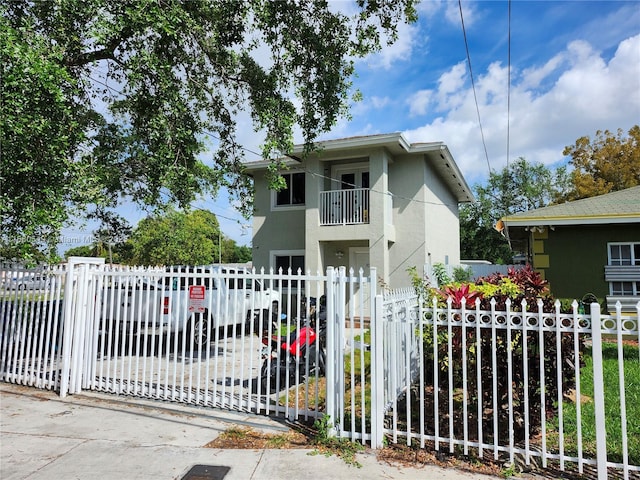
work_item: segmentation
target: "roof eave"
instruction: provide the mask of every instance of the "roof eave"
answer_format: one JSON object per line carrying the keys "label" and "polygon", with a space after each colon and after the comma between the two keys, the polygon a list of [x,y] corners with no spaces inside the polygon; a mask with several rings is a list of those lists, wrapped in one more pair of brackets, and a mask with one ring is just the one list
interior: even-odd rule
{"label": "roof eave", "polygon": [[[475,201],[475,198],[471,190],[449,150],[445,144],[441,143],[437,146],[438,153],[443,162],[447,162],[438,170],[449,184],[452,190],[456,193],[458,202],[465,203],[470,203]],[[437,169],[438,165],[439,164],[435,164]],[[435,150],[435,148],[431,148],[431,150]]]}
{"label": "roof eave", "polygon": [[501,220],[509,227],[549,226],[593,225],[608,224],[640,223],[640,215],[626,215],[610,215],[590,216],[568,217],[524,217],[516,219],[504,216]]}

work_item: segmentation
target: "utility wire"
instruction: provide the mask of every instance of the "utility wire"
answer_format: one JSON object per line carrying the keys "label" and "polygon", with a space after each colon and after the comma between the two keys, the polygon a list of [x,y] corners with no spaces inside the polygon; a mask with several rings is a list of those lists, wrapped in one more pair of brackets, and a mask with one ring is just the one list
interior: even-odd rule
{"label": "utility wire", "polygon": [[[435,205],[442,206],[456,206],[457,204],[450,204],[442,202],[435,202],[424,200],[416,199],[412,197],[407,197],[395,194],[391,192],[378,190],[372,188],[368,188],[369,192],[376,193],[394,198],[406,200],[414,203]],[[361,188],[356,185],[348,182],[347,182],[331,177],[327,176],[314,172],[308,170],[303,168],[304,172],[316,177],[326,179],[333,181],[338,182],[344,185],[355,188]]]}
{"label": "utility wire", "polygon": [[[405,200],[409,202],[442,206],[455,206],[458,204],[452,204],[441,202],[434,202],[398,195],[388,191],[381,191],[369,188],[369,192],[377,193],[399,199]],[[302,169],[304,172],[316,177],[326,179],[346,185],[355,188],[359,188],[357,185],[346,182],[339,179],[319,174],[311,171],[303,167]],[[215,215],[226,220],[235,222],[242,226],[245,225],[238,219],[236,219],[210,211]],[[95,78],[91,77],[91,80],[101,84],[116,93],[122,94],[122,92]],[[237,145],[239,149],[257,156],[261,157],[262,154],[241,145]],[[220,137],[208,130],[203,130],[204,134],[218,141],[221,141]],[[218,206],[212,202],[208,201],[204,199],[193,201]],[[192,205],[191,206],[198,210],[203,210],[202,208]],[[478,111],[478,118],[480,118],[477,101],[476,102],[476,107]],[[485,154],[488,162],[488,157],[486,147],[485,148]],[[481,131],[482,134],[482,125],[480,125]],[[466,33],[465,35],[465,44],[466,42]],[[473,83],[473,74],[471,77]],[[474,88],[474,97],[475,95],[475,86]],[[469,66],[471,68],[470,59]],[[484,135],[483,137],[483,145],[484,143]],[[463,28],[464,31],[464,23]],[[468,56],[468,48],[467,53]]]}
{"label": "utility wire", "polygon": [[[395,198],[406,200],[410,202],[443,206],[456,206],[453,204],[449,204],[442,202],[432,202],[399,195],[386,191],[381,191],[370,188],[368,190],[371,192],[377,193]],[[301,170],[315,177],[325,179],[355,188],[361,188],[357,185],[342,180],[314,172],[301,165],[300,167],[294,167],[294,170]],[[261,157],[261,154],[241,145],[238,145],[239,148],[247,152]],[[214,134],[205,130],[205,133],[215,139],[221,140]],[[288,155],[284,155],[280,152],[281,156],[290,156]]]}
{"label": "utility wire", "polygon": [[470,55],[467,38],[466,31],[464,23],[462,6],[461,4],[461,0],[458,0],[460,14],[463,33],[470,76],[471,80],[478,120],[481,136],[483,146],[488,167],[490,173],[492,171],[487,151],[480,114],[477,97],[475,83],[472,68]]}
{"label": "utility wire", "polygon": [[506,147],[507,159],[507,169],[509,168],[510,148],[510,98],[511,76],[511,0],[508,0],[508,74],[507,97],[507,143]]}

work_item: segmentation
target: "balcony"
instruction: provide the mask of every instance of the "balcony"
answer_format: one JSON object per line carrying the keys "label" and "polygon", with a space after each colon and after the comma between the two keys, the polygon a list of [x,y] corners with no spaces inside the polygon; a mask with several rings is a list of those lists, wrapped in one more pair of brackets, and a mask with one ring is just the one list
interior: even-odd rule
{"label": "balcony", "polygon": [[320,192],[320,203],[319,207],[320,217],[320,225],[324,226],[333,225],[346,225],[369,224],[369,199],[370,189],[366,188],[354,188],[356,189],[336,190]]}

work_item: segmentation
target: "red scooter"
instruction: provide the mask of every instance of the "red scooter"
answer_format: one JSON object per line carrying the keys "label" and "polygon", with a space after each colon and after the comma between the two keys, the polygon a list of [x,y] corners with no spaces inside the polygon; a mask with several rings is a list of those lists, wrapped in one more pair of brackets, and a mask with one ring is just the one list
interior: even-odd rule
{"label": "red scooter", "polygon": [[303,302],[302,309],[303,313],[301,320],[305,324],[301,328],[292,330],[288,335],[280,335],[282,322],[273,323],[271,332],[265,331],[262,336],[263,350],[263,361],[260,374],[260,381],[264,391],[272,393],[297,385],[302,379],[325,375],[326,353],[326,315],[323,295],[320,302],[320,308],[316,309],[316,297],[310,297],[309,319],[306,318],[306,302]]}

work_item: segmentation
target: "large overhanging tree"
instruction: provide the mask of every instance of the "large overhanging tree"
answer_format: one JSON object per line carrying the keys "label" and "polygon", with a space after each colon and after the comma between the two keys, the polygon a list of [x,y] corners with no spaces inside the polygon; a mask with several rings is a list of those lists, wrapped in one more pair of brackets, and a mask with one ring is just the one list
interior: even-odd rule
{"label": "large overhanging tree", "polygon": [[[237,141],[236,120],[240,112],[250,112],[254,129],[264,133],[263,156],[268,159],[291,152],[294,128],[299,128],[309,149],[317,135],[329,130],[341,116],[348,116],[354,60],[380,49],[382,37],[394,41],[397,23],[415,20],[414,0],[358,0],[352,4],[317,1],[223,0],[58,0],[54,1],[9,1],[0,6],[0,43],[2,66],[0,116],[2,159],[0,206],[2,243],[25,251],[55,245],[61,226],[77,212],[99,216],[125,198],[154,208],[169,205],[188,206],[199,194],[213,194],[224,185],[240,199],[250,198],[248,178],[242,175],[243,148]],[[275,162],[271,169],[274,188],[280,180]],[[350,14],[336,10],[339,5],[350,7]]]}

